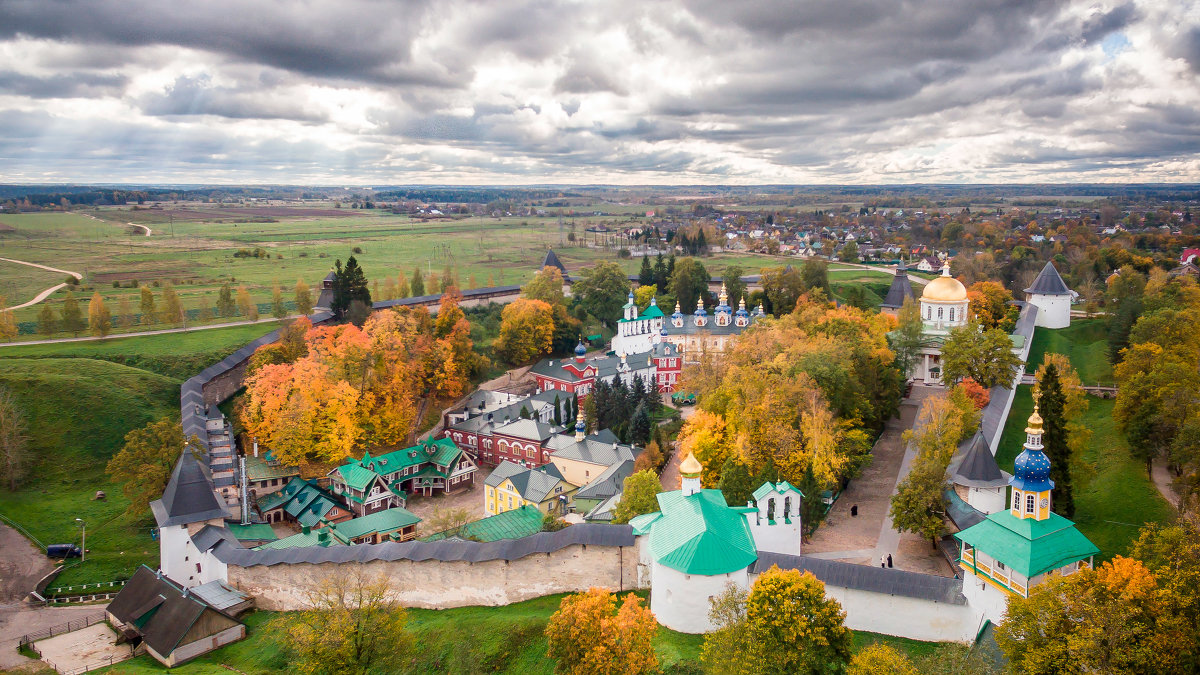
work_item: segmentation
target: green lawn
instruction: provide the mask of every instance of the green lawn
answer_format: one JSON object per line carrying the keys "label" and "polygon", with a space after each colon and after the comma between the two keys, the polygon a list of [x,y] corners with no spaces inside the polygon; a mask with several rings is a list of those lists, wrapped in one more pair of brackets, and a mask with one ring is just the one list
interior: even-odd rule
{"label": "green lawn", "polygon": [[136,367],[183,380],[218,361],[244,345],[276,329],[280,323],[273,320],[263,320],[254,324],[188,332],[81,342],[56,343],[37,345],[0,345],[0,365],[8,358],[82,358],[99,359]]}
{"label": "green lawn", "polygon": [[1040,328],[1036,330],[1030,349],[1027,372],[1035,372],[1042,362],[1045,352],[1066,354],[1085,385],[1111,385],[1113,381],[1112,369],[1107,357],[1107,334],[1105,319],[1092,319],[1084,320],[1074,319],[1070,327],[1054,330]]}
{"label": "green lawn", "polygon": [[[152,524],[149,513],[133,520],[123,515],[128,503],[103,472],[107,461],[121,447],[125,433],[157,418],[178,415],[178,380],[105,361],[79,358],[56,360],[52,369],[39,359],[0,359],[0,383],[10,389],[24,412],[29,426],[31,465],[23,487],[15,492],[0,489],[0,513],[22,525],[44,544],[78,542],[79,531],[74,518],[81,518],[87,523],[87,545],[91,552],[86,562],[65,571],[54,586],[107,581],[126,577],[141,563],[157,564],[157,545],[150,536]],[[96,490],[106,491],[107,500],[93,500]]]}
{"label": "green lawn", "polygon": [[[410,667],[400,672],[412,674],[501,672],[527,675],[552,674],[555,663],[546,656],[547,644],[543,634],[546,623],[564,596],[553,595],[501,607],[470,607],[442,610],[409,609],[410,625],[417,651]],[[264,626],[275,614],[267,612],[256,612],[246,617],[250,637],[170,671],[184,675],[212,675],[231,672],[224,665],[250,675],[285,671],[289,666]],[[686,668],[698,662],[703,636],[678,633],[660,627],[655,638],[655,650],[663,667],[678,666],[680,672],[699,672]],[[855,631],[853,645],[854,652],[876,642],[887,643],[913,656],[927,655],[941,645]],[[146,655],[105,671],[116,674],[162,673],[167,670]]]}
{"label": "green lawn", "polygon": [[[1149,522],[1167,522],[1174,516],[1174,510],[1161,496],[1146,475],[1144,464],[1131,457],[1124,437],[1116,429],[1112,416],[1113,400],[1089,397],[1089,409],[1083,422],[1093,433],[1090,445],[1082,458],[1089,468],[1089,475],[1074,476],[1076,512],[1074,519],[1082,533],[1100,548],[1100,560],[1109,560],[1115,555],[1126,553],[1142,525]],[[1014,459],[1020,453],[1025,436],[1024,428],[1033,406],[1031,386],[1020,386],[1018,390],[1000,442],[996,458],[1002,469],[1012,472]]]}

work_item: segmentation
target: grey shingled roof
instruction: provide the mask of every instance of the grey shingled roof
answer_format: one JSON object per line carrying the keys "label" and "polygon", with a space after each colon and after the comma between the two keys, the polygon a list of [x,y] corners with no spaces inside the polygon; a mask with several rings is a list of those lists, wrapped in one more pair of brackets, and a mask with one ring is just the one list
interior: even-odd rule
{"label": "grey shingled roof", "polygon": [[543,501],[553,488],[563,480],[561,475],[553,464],[548,464],[535,469],[531,469],[523,467],[507,460],[503,460],[485,480],[485,485],[495,487],[499,485],[505,480],[509,480],[524,499],[536,503]]}
{"label": "grey shingled roof", "polygon": [[278,550],[254,550],[238,548],[221,544],[213,552],[220,562],[245,567],[260,565],[295,564],[333,562],[359,562],[408,560],[417,561],[436,560],[445,562],[456,561],[479,562],[494,560],[514,560],[535,554],[546,554],[574,545],[625,547],[634,546],[635,540],[630,526],[600,523],[582,523],[554,532],[543,532],[517,539],[507,539],[484,543],[469,541],[441,540],[432,542],[414,541],[400,543],[392,542],[351,546],[301,547]]}
{"label": "grey shingled roof", "polygon": [[1070,295],[1071,292],[1064,282],[1054,266],[1052,261],[1048,261],[1031,286],[1025,290],[1026,293],[1046,295]]}
{"label": "grey shingled roof", "polygon": [[207,525],[191,537],[194,545],[199,551],[204,552],[210,550],[222,541],[228,542],[235,546],[240,547],[241,543],[228,528],[210,525]]}
{"label": "grey shingled roof", "polygon": [[965,530],[983,521],[986,515],[960,498],[954,490],[948,488],[943,492],[947,502],[947,515],[960,531]]}
{"label": "grey shingled roof", "polygon": [[554,426],[531,419],[518,418],[513,421],[494,428],[493,433],[531,440],[544,441],[554,435]]}
{"label": "grey shingled roof", "polygon": [[903,306],[905,298],[916,300],[911,283],[907,275],[905,268],[901,266],[897,269],[885,298],[881,304],[882,308],[897,309]]}
{"label": "grey shingled roof", "polygon": [[552,249],[548,249],[546,254],[542,262],[541,268],[548,267],[546,266],[554,267],[560,270],[565,278],[567,275],[567,271],[565,267],[558,258]]}
{"label": "grey shingled roof", "polygon": [[960,445],[955,460],[951,463],[950,475],[953,483],[970,487],[997,487],[1006,486],[1011,476],[1001,470],[981,432],[977,432],[972,437]]}
{"label": "grey shingled roof", "polygon": [[159,527],[178,525],[225,517],[226,512],[213,493],[213,483],[207,467],[189,450],[185,450],[178,461],[165,489],[161,499],[151,503],[151,509]]}
{"label": "grey shingled roof", "polygon": [[622,492],[624,480],[634,472],[635,461],[631,458],[609,466],[605,471],[575,493],[575,499],[607,499]]}
{"label": "grey shingled roof", "polygon": [[820,580],[826,584],[852,589],[914,598],[964,606],[967,602],[962,593],[962,580],[939,576],[876,567],[871,565],[859,565],[832,560],[759,551],[758,558],[751,567],[751,573],[761,573],[776,565],[783,569],[794,569],[811,572]]}
{"label": "grey shingled roof", "polygon": [[605,442],[594,436],[585,436],[582,441],[576,441],[573,434],[559,434],[551,438],[546,442],[545,447],[550,449],[551,453],[555,456],[608,467],[626,460],[634,460],[641,452],[628,445],[624,445],[614,442]]}

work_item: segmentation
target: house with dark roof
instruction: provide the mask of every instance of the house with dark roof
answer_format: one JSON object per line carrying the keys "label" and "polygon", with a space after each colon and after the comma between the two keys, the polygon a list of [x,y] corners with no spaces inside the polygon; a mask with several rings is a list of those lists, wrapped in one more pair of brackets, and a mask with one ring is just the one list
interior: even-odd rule
{"label": "house with dark roof", "polygon": [[[245,626],[228,614],[215,608],[203,599],[203,595],[212,595],[218,589],[208,589],[207,594],[198,594],[178,585],[143,564],[106,608],[107,618],[116,630],[167,667],[173,667],[245,637]],[[221,596],[239,595],[232,588]]]}
{"label": "house with dark roof", "polygon": [[165,574],[182,584],[192,586],[212,580],[213,570],[201,568],[198,562],[202,554],[192,541],[192,536],[209,526],[222,527],[228,514],[225,506],[214,492],[211,476],[201,454],[190,449],[185,449],[175,467],[160,499],[151,502],[150,507],[158,526],[160,547],[160,567]]}
{"label": "house with dark roof", "polygon": [[960,445],[948,468],[948,474],[955,493],[969,505],[985,515],[1004,510],[1007,504],[1007,487],[1012,475],[1001,470],[981,430]]}
{"label": "house with dark roof", "polygon": [[566,482],[552,463],[534,468],[527,468],[508,461],[502,461],[485,480],[485,512],[494,515],[526,505],[533,506],[544,514],[562,515],[567,512],[570,500],[578,486]]}

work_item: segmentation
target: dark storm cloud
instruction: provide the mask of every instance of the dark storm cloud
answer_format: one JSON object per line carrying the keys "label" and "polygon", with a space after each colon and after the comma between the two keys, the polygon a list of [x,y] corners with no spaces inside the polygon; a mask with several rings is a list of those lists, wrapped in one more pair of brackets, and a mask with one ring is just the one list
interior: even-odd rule
{"label": "dark storm cloud", "polygon": [[62,98],[95,97],[109,95],[120,95],[128,81],[125,76],[88,73],[57,74],[41,77],[9,71],[0,72],[0,92],[36,98]]}
{"label": "dark storm cloud", "polygon": [[1085,41],[1090,42],[1101,40],[1113,32],[1123,28],[1137,17],[1137,9],[1133,2],[1128,2],[1105,12],[1097,12],[1084,23],[1082,29],[1082,36]]}
{"label": "dark storm cloud", "polygon": [[400,0],[297,4],[283,1],[258,3],[225,0],[185,3],[118,0],[11,0],[0,4],[0,36],[43,38],[71,43],[93,43],[131,47],[157,45],[173,45],[217,53],[236,60],[247,60],[311,76],[393,84],[404,83],[443,85],[450,83],[442,74],[415,71],[408,67],[410,47],[429,9],[423,0]]}
{"label": "dark storm cloud", "polygon": [[[647,176],[654,180],[787,182],[789,176],[823,177],[832,182],[878,178],[944,180],[1059,175],[1113,168],[1131,172],[1156,162],[1195,162],[1200,149],[1200,26],[1186,24],[1195,13],[1153,0],[824,0],[563,2],[556,0],[380,0],[163,3],[156,0],[0,0],[0,45],[29,57],[0,66],[0,100],[25,111],[47,101],[40,115],[1,108],[0,150],[16,158],[13,171],[102,166],[114,174],[161,171],[272,177],[320,175],[370,177],[464,175],[529,178]],[[1169,58],[1186,60],[1193,80],[1159,79]],[[105,107],[93,117],[66,99],[89,100]],[[1130,46],[1113,51],[1106,39],[1118,33]]]}
{"label": "dark storm cloud", "polygon": [[164,93],[145,96],[140,103],[144,114],[155,116],[173,116],[212,115],[235,119],[285,119],[303,122],[323,122],[329,118],[324,113],[305,110],[304,106],[285,96],[273,97],[260,89],[242,91],[235,88],[213,87],[208,76],[195,77],[179,77]]}

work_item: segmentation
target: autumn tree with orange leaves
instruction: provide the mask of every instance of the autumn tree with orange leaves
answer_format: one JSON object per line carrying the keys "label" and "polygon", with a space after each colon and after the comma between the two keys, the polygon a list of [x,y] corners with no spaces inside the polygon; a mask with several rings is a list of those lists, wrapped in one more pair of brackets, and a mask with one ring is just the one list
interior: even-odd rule
{"label": "autumn tree with orange leaves", "polygon": [[625,595],[618,608],[616,596],[604,589],[592,588],[588,592],[570,595],[563,599],[558,610],[551,617],[545,631],[549,646],[548,656],[557,660],[556,672],[577,675],[603,675],[611,673],[634,675],[658,671],[658,661],[652,643],[658,625],[654,616],[633,592]]}
{"label": "autumn tree with orange leaves", "polygon": [[[407,443],[425,412],[438,402],[456,398],[467,392],[472,374],[487,364],[472,351],[468,324],[457,305],[457,294],[447,293],[435,321],[423,306],[374,313],[360,329],[351,324],[310,328],[304,336],[303,349],[294,344],[285,348],[292,354],[304,353],[291,362],[274,353],[255,364],[260,367],[247,379],[247,388],[240,414],[244,427],[285,464],[300,465],[337,462],[347,457],[360,455],[365,448]],[[285,347],[263,348],[277,352]]]}
{"label": "autumn tree with orange leaves", "polygon": [[1013,299],[1012,293],[1001,284],[993,281],[980,281],[973,284],[968,288],[969,312],[985,329],[1001,327],[1011,331],[1012,327],[1008,325],[1010,316],[1015,317],[1016,307],[1009,304]]}
{"label": "autumn tree with orange leaves", "polygon": [[[848,307],[838,307],[803,296],[793,312],[778,319],[765,319],[743,334],[724,358],[687,374],[681,388],[699,393],[698,409],[679,433],[680,455],[692,452],[705,468],[701,478],[705,487],[717,487],[724,462],[732,456],[757,482],[766,478],[787,480],[807,494],[817,494],[856,474],[869,460],[870,441],[898,406],[901,378],[886,336],[891,327],[888,317]],[[804,500],[805,529],[815,528],[824,515],[818,499]]]}

